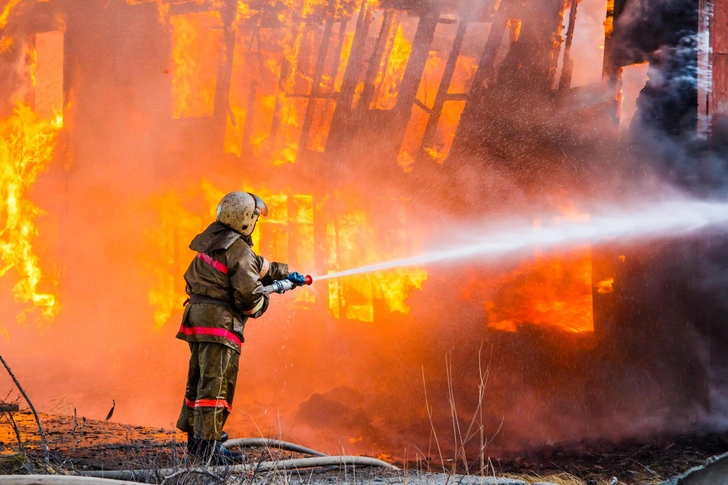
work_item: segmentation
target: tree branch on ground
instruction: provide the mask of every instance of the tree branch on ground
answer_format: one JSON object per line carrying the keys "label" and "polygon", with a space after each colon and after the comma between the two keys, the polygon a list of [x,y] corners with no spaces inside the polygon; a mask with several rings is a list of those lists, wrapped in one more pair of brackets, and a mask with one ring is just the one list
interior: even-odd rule
{"label": "tree branch on ground", "polygon": [[0,354],[0,361],[6,369],[11,378],[29,406],[35,418],[38,427],[41,440],[41,444],[44,452],[44,459],[47,466],[50,466],[50,454],[47,439],[39,416],[32,402],[7,363]]}

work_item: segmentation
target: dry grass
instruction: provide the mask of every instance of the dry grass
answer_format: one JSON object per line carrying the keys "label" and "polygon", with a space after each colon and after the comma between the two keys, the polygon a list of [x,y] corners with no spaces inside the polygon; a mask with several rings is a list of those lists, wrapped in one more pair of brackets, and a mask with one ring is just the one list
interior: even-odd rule
{"label": "dry grass", "polygon": [[[503,477],[521,480],[531,483],[543,482],[547,482],[559,485],[587,485],[595,482],[587,482],[569,473],[564,472],[562,473],[545,475],[531,474],[504,474]],[[638,483],[653,484],[659,484],[665,480],[661,477],[656,477],[655,475],[643,476],[638,475],[633,477]],[[596,481],[596,485],[608,485],[612,484],[621,485],[628,485],[623,481],[612,482],[609,480]]]}

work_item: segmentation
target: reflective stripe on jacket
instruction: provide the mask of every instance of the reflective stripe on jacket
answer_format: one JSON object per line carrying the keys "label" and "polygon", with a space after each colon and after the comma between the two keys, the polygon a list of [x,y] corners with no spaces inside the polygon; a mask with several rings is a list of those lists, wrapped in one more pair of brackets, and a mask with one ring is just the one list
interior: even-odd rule
{"label": "reflective stripe on jacket", "polygon": [[240,234],[216,222],[195,238],[189,248],[197,252],[184,276],[187,294],[201,296],[220,301],[220,304],[210,303],[191,303],[186,306],[177,338],[191,342],[210,342],[219,343],[240,351],[240,346],[244,340],[243,330],[248,318],[258,318],[268,309],[268,296],[262,292],[263,286],[274,280],[287,278],[288,268],[286,264],[268,263],[263,257],[256,255]]}

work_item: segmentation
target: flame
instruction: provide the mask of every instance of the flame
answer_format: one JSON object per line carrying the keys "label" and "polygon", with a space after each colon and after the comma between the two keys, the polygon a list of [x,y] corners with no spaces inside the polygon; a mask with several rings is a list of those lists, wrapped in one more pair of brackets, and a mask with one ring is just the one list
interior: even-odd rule
{"label": "flame", "polygon": [[521,32],[522,22],[520,19],[509,19],[507,26],[510,33],[510,41],[513,43],[518,41],[520,37]]}
{"label": "flame", "polygon": [[605,294],[612,293],[614,290],[613,286],[614,282],[614,278],[610,278],[605,280],[601,281],[597,284],[597,292],[600,294]]}
{"label": "flame", "polygon": [[[441,112],[434,137],[424,149],[431,159],[440,164],[445,162],[454,138],[465,104],[463,99],[446,101]],[[413,109],[411,118],[408,124],[404,141],[397,162],[404,172],[412,171],[416,157],[429,116],[418,107]],[[447,61],[446,57],[442,57],[436,52],[431,52],[426,63],[422,81],[419,86],[417,96],[425,105],[431,106],[434,102]],[[394,58],[398,40],[400,44],[398,56],[403,56],[404,60],[390,61],[390,68],[394,71],[385,78],[385,83],[389,77],[389,85],[393,92],[386,97],[387,106],[394,106],[397,91],[406,66],[406,61],[411,51],[411,47],[399,30],[392,55]],[[464,94],[469,92],[473,77],[477,69],[477,62],[474,58],[460,54],[457,60],[455,71],[448,90],[448,94]]]}
{"label": "flame", "polygon": [[172,59],[173,63],[172,76],[172,118],[178,118],[209,116],[213,113],[216,79],[216,69],[217,57],[209,54],[218,52],[220,37],[220,18],[217,12],[171,16],[170,22],[172,39]]}
{"label": "flame", "polygon": [[[39,308],[43,317],[49,321],[58,313],[59,307],[55,294],[48,292],[41,292],[39,288],[43,278],[39,257],[34,253],[33,240],[39,235],[34,221],[43,212],[28,200],[27,194],[40,172],[44,171],[52,159],[53,150],[59,133],[63,125],[62,115],[58,114],[51,120],[39,119],[28,105],[20,105],[15,108],[13,115],[0,124],[2,144],[0,146],[0,196],[3,202],[0,206],[0,218],[4,221],[0,233],[0,277],[5,276],[9,270],[14,269],[19,279],[13,289],[13,295],[16,302],[29,303]],[[56,281],[50,281],[52,286],[56,286]]]}
{"label": "flame", "polygon": [[[612,36],[614,29],[615,0],[607,0],[607,15],[604,23],[605,37],[609,38]],[[602,50],[605,46],[601,46]]]}
{"label": "flame", "polygon": [[0,12],[0,29],[4,29],[6,26],[12,10],[16,5],[20,3],[21,0],[9,0],[7,4],[3,8]]}
{"label": "flame", "polygon": [[547,256],[531,263],[525,263],[504,275],[490,279],[479,286],[484,292],[493,296],[485,304],[485,308],[488,313],[488,327],[495,329],[514,332],[522,324],[545,325],[560,328],[571,333],[593,332],[592,294],[591,289],[592,267],[590,250],[583,250],[566,256],[558,255]]}
{"label": "flame", "polygon": [[148,232],[147,237],[148,244],[154,248],[155,259],[146,263],[156,279],[156,285],[149,291],[148,298],[149,303],[154,309],[155,329],[161,329],[170,319],[175,309],[181,308],[184,301],[187,297],[184,288],[180,286],[177,275],[186,269],[184,261],[177,261],[176,255],[180,254],[179,248],[187,245],[199,231],[202,225],[201,219],[183,208],[178,194],[173,190],[162,195],[152,203],[159,210],[160,218],[160,225],[155,229]]}
{"label": "flame", "polygon": [[387,69],[382,81],[379,96],[376,103],[377,109],[390,109],[394,108],[399,88],[412,48],[410,42],[405,38],[401,24],[397,29]]}
{"label": "flame", "polygon": [[[186,248],[190,240],[202,229],[206,221],[213,221],[217,204],[225,192],[206,179],[198,188],[209,209],[198,215],[185,209],[186,202],[174,192],[165,193],[153,201],[160,214],[161,223],[157,229],[148,233],[148,242],[156,249],[150,253],[164,256],[161,260],[156,257],[146,264],[154,275],[154,283],[148,294],[148,301],[154,310],[155,328],[162,328],[186,297],[180,277],[193,254]],[[270,191],[266,188],[243,186],[240,190],[254,192],[265,200],[271,215],[259,220],[252,239],[255,250],[272,261],[295,262],[295,269],[306,272],[314,268],[314,213],[315,199],[313,195]],[[412,289],[421,289],[428,272],[420,268],[403,269],[328,281],[328,301],[329,313],[333,318],[371,322],[375,321],[375,302],[380,300],[388,312],[407,314],[411,310],[406,301]],[[329,272],[344,268],[367,264],[404,255],[410,238],[402,231],[392,231],[388,238],[388,247],[384,248],[367,212],[355,210],[326,223],[327,267]],[[318,296],[314,288],[302,287],[295,291],[296,304],[306,307],[316,302]]]}
{"label": "flame", "polygon": [[[510,270],[484,279],[480,277],[470,283],[462,295],[464,299],[471,299],[480,294],[489,295],[484,304],[488,317],[488,328],[511,332],[517,331],[519,326],[526,324],[551,326],[572,333],[593,332],[592,256],[590,246],[565,254],[548,253],[539,248],[534,251],[534,260],[522,263]],[[591,216],[579,210],[575,204],[562,193],[554,203],[562,215],[553,218],[555,222],[566,220],[587,222]],[[614,279],[599,283],[597,287],[599,293],[609,293]],[[541,219],[535,219],[534,225],[537,229],[541,227]]]}

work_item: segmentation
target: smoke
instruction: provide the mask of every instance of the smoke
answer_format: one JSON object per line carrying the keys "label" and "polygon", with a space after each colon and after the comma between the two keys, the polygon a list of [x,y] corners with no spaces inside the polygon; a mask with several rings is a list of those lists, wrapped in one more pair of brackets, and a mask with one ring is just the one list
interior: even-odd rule
{"label": "smoke", "polygon": [[[710,91],[710,77],[698,71],[700,59],[707,51],[707,32],[698,33],[698,2],[691,0],[642,0],[629,2],[615,29],[615,56],[619,64],[649,61],[648,81],[638,100],[638,109],[630,130],[633,152],[643,167],[665,183],[700,197],[724,198],[728,187],[728,153],[721,144],[722,134],[716,124],[711,138],[717,142],[709,146],[703,134],[697,131],[698,118],[697,101],[699,88]],[[724,430],[728,425],[726,418],[726,371],[728,363],[719,348],[726,345],[728,336],[721,321],[728,311],[728,296],[724,290],[728,275],[728,257],[721,242],[725,236],[722,230],[702,237],[664,245],[650,262],[645,262],[643,271],[660,284],[647,292],[652,297],[644,301],[659,301],[659,304],[633,304],[625,318],[639,314],[660,322],[661,334],[672,334],[652,347],[661,351],[652,358],[646,358],[638,365],[659,376],[663,373],[684,389],[683,402],[698,402],[696,413],[704,430]],[[643,290],[648,281],[633,281],[627,291]],[[687,384],[696,374],[702,384]],[[639,348],[636,338],[633,347]]]}

